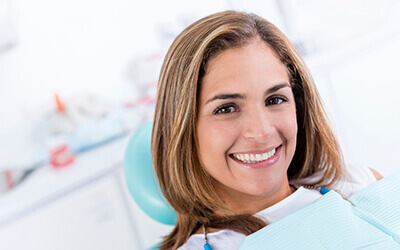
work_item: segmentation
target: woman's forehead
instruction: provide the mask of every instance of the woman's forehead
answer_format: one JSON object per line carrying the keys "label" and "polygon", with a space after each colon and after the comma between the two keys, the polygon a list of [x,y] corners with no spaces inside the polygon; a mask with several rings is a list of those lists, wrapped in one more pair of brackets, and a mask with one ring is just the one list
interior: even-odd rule
{"label": "woman's forehead", "polygon": [[201,90],[207,92],[212,92],[233,89],[231,88],[254,87],[258,87],[259,83],[269,84],[271,85],[283,82],[289,82],[289,78],[286,67],[280,60],[276,54],[265,42],[259,41],[255,41],[242,47],[230,49],[222,52],[218,55],[210,60],[207,67],[207,71],[201,82]]}

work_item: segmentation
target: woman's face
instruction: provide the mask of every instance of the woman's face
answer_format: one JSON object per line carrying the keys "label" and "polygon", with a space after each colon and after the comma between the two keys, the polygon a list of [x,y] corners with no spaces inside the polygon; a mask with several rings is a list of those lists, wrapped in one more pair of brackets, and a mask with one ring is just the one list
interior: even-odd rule
{"label": "woman's face", "polygon": [[295,102],[286,68],[274,52],[264,41],[254,40],[244,47],[229,49],[219,54],[208,62],[206,73],[201,82],[197,132],[200,156],[203,166],[215,181],[215,187],[218,193],[231,207],[251,211],[256,208],[246,209],[255,200],[271,205],[285,198],[290,190],[287,178],[287,170],[295,152],[297,129]]}

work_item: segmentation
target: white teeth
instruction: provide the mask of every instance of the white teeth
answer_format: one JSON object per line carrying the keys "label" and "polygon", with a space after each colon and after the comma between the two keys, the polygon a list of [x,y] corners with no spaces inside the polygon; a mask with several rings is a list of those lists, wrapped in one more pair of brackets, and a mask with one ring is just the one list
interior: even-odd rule
{"label": "white teeth", "polygon": [[246,163],[255,163],[267,160],[268,159],[273,156],[276,152],[276,150],[275,148],[270,151],[262,154],[233,154],[234,158],[236,158],[236,159]]}

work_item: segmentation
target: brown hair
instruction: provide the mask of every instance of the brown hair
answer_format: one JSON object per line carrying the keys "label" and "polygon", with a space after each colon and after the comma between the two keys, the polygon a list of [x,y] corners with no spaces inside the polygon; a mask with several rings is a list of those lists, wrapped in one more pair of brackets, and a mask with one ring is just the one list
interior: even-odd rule
{"label": "brown hair", "polygon": [[227,49],[244,46],[254,39],[262,39],[274,50],[287,69],[291,80],[292,88],[295,97],[298,127],[296,151],[288,170],[289,181],[294,182],[316,174],[321,176],[309,185],[331,186],[341,178],[343,165],[341,151],[327,119],[313,80],[299,54],[286,37],[272,24],[257,15],[231,11],[225,11],[202,18],[189,26],[178,35],[172,44],[164,60],[160,74],[152,137],[152,152],[154,167],[164,195],[177,213],[177,223],[174,229],[165,239],[160,248],[164,249],[177,248],[186,242],[190,236],[203,224],[215,228],[227,228],[247,235],[256,231],[267,223],[249,214],[236,215],[232,213],[222,216],[215,214],[216,210],[230,211],[216,194],[211,179],[202,166],[199,157],[196,133],[198,96],[202,77],[206,71],[207,62],[213,57]]}

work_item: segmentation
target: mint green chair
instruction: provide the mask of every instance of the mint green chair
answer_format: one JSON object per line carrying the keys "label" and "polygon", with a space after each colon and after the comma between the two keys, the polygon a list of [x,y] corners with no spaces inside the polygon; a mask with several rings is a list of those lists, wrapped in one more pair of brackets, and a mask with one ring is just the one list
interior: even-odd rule
{"label": "mint green chair", "polygon": [[152,123],[147,123],[137,130],[130,140],[125,152],[124,166],[126,182],[129,191],[135,201],[142,210],[153,219],[164,224],[173,225],[176,223],[176,215],[174,210],[167,202],[163,196],[153,171],[153,167],[151,155],[151,141]]}

